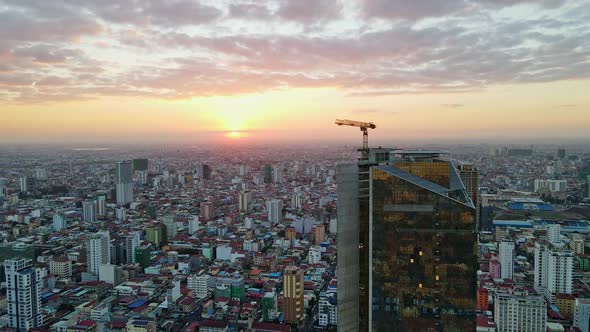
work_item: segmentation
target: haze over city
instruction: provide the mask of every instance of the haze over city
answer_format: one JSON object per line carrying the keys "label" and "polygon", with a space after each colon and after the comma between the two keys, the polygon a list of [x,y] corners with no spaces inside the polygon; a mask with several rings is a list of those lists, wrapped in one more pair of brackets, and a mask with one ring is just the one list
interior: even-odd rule
{"label": "haze over city", "polygon": [[590,137],[589,106],[590,3],[586,1],[488,1],[484,0],[420,1],[336,1],[322,0],[246,1],[21,1],[1,0],[0,11],[0,143],[231,143],[355,143],[354,129],[344,130],[333,125],[334,118],[341,117],[377,122],[378,126],[371,139],[377,144],[414,141],[463,142],[582,142]]}

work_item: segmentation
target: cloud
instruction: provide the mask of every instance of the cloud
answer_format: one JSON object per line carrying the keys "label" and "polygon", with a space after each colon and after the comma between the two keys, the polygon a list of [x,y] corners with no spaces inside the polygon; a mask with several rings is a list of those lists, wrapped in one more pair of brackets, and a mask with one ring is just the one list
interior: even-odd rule
{"label": "cloud", "polygon": [[231,3],[228,9],[230,17],[259,20],[266,19],[270,18],[272,13],[268,7],[264,4],[252,3]]}
{"label": "cloud", "polygon": [[281,0],[279,9],[278,9],[277,14],[284,19],[303,22],[311,22],[328,19],[332,19],[338,17],[342,9],[342,5],[339,0]]}
{"label": "cloud", "polygon": [[[359,9],[342,1],[314,0],[280,0],[227,2],[173,1],[65,0],[61,2],[24,0],[0,0],[0,90],[4,100],[26,100],[91,98],[115,95],[163,98],[190,98],[198,96],[231,95],[294,88],[329,87],[339,89],[352,98],[402,94],[459,93],[481,90],[491,85],[542,82],[590,77],[590,26],[585,2],[490,0],[414,0],[361,0]],[[525,17],[497,11],[519,4],[538,4],[538,12]],[[461,104],[447,104],[443,107],[457,108]],[[435,17],[434,23],[421,19]]]}
{"label": "cloud", "polygon": [[464,104],[453,103],[451,104],[442,104],[441,106],[449,108],[460,108],[464,106]]}
{"label": "cloud", "polygon": [[464,0],[447,0],[443,1],[435,0],[414,0],[410,1],[402,0],[361,0],[361,5],[364,15],[371,17],[376,17],[392,19],[409,19],[414,20],[429,17],[433,17],[453,14],[465,8],[468,2]]}

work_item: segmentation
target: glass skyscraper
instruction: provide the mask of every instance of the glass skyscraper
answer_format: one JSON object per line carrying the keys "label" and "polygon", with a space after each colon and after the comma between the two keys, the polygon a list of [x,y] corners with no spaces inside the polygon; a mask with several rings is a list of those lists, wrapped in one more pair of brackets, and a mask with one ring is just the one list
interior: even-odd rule
{"label": "glass skyscraper", "polygon": [[[475,331],[477,251],[476,214],[475,207],[461,180],[460,173],[452,162],[441,159],[438,153],[430,151],[395,151],[396,158],[382,158],[378,161],[360,161],[358,165],[340,167],[339,196],[339,258],[338,277],[340,286],[338,298],[339,312],[339,331]],[[340,240],[345,238],[349,241],[341,244]],[[357,243],[350,244],[354,236]],[[368,195],[368,205],[363,201]],[[348,290],[341,294],[341,288]],[[341,314],[347,315],[343,321]]]}

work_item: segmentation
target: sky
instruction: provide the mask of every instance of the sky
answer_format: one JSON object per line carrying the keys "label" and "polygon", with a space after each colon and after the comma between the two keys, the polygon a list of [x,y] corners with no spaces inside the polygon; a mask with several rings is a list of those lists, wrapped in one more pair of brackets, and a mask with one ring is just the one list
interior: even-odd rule
{"label": "sky", "polygon": [[370,133],[370,143],[385,144],[396,141],[473,142],[560,140],[590,140],[590,0],[283,0],[100,0],[0,0],[0,143],[230,143],[317,142],[360,143],[361,135],[357,129],[334,126],[335,118],[373,121],[378,127]]}

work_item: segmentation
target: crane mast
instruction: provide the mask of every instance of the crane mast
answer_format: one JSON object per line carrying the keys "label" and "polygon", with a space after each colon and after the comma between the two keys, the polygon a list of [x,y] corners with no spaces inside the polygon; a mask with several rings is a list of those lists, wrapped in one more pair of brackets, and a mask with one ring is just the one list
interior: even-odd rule
{"label": "crane mast", "polygon": [[345,125],[348,126],[359,127],[363,135],[362,148],[358,150],[362,152],[362,159],[368,159],[368,153],[369,149],[368,144],[368,129],[375,129],[376,125],[371,122],[365,122],[349,120],[341,119],[336,119],[335,124],[341,126]]}

